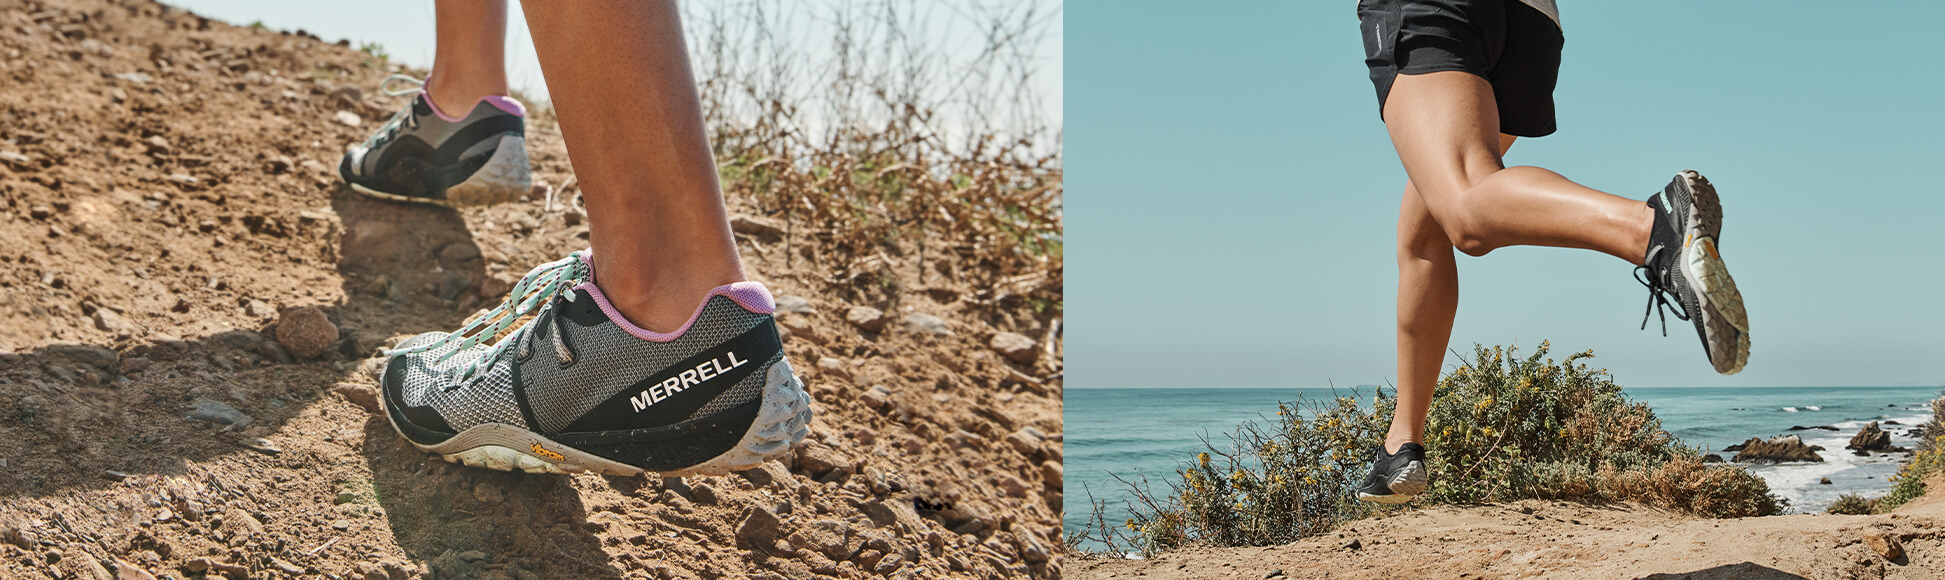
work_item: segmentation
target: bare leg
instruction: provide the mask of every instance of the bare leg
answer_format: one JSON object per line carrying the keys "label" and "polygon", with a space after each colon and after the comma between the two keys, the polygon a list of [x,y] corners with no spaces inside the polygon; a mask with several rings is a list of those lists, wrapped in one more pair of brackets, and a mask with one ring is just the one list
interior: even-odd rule
{"label": "bare leg", "polygon": [[597,9],[551,0],[528,0],[522,3],[587,206],[597,282],[617,309],[634,324],[652,331],[670,332],[684,323],[704,296],[715,287],[745,280],[730,230],[676,6],[672,0],[604,4]]}
{"label": "bare leg", "polygon": [[488,96],[505,96],[509,93],[504,62],[504,46],[507,10],[504,0],[436,0],[435,5],[436,37],[435,59],[427,90],[435,105],[447,115],[464,116],[480,98]]}
{"label": "bare leg", "polygon": [[1586,188],[1550,171],[1535,167],[1505,168],[1501,159],[1515,138],[1497,133],[1498,115],[1489,83],[1473,74],[1452,72],[1399,76],[1386,102],[1387,128],[1410,177],[1401,206],[1398,229],[1397,370],[1399,379],[1397,407],[1386,440],[1386,451],[1395,452],[1402,443],[1423,441],[1423,430],[1451,331],[1458,301],[1458,277],[1453,248],[1475,256],[1509,245],[1537,245],[1592,249],[1638,264],[1642,261],[1655,214],[1643,203]]}
{"label": "bare leg", "polygon": [[1490,83],[1477,76],[1460,71],[1398,76],[1385,105],[1386,126],[1404,166],[1423,203],[1455,248],[1472,256],[1482,255],[1496,248],[1515,245],[1534,245],[1590,249],[1606,253],[1634,264],[1642,263],[1654,214],[1642,201],[1611,195],[1584,187],[1548,170],[1535,167],[1504,167],[1499,156],[1498,116]]}

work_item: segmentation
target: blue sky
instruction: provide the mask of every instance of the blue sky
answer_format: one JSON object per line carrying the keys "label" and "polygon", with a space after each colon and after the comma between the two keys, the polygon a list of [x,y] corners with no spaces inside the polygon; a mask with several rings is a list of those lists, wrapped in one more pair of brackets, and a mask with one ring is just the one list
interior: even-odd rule
{"label": "blue sky", "polygon": [[[1557,96],[1560,132],[1514,145],[1508,164],[1547,166],[1589,187],[1643,199],[1685,167],[1703,171],[1723,194],[1726,218],[1721,246],[1752,316],[1753,353],[1745,372],[1727,378],[1713,373],[1689,324],[1672,320],[1665,339],[1654,322],[1638,331],[1647,292],[1631,278],[1631,265],[1593,252],[1544,248],[1504,248],[1482,258],[1460,257],[1461,303],[1451,345],[1553,342],[1556,354],[1587,349],[1626,386],[1938,385],[1945,380],[1945,261],[1938,258],[1945,193],[1935,178],[1945,147],[1935,22],[1945,21],[1945,4],[1906,2],[1862,8],[1832,3],[1654,2],[1562,2],[1566,47]],[[1076,387],[1161,386],[1311,386],[1385,383],[1394,376],[1395,220],[1405,176],[1384,133],[1364,66],[1353,2],[1111,2],[1088,0],[1069,5],[1069,76],[1076,103],[1067,178],[1067,379]]]}

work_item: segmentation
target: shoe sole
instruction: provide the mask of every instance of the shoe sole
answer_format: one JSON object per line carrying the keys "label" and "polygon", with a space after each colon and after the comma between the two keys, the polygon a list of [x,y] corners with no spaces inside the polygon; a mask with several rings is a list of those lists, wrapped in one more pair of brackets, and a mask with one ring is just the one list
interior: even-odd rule
{"label": "shoe sole", "polygon": [[453,208],[462,208],[498,204],[508,202],[530,193],[532,188],[531,170],[523,136],[506,135],[502,137],[493,155],[483,166],[464,181],[447,188],[444,199],[407,196],[378,191],[347,181],[352,190],[372,198]]}
{"label": "shoe sole", "polygon": [[1691,215],[1685,233],[1682,254],[1682,270],[1701,303],[1706,346],[1712,365],[1721,375],[1737,374],[1746,364],[1750,350],[1748,320],[1741,296],[1716,246],[1721,230],[1722,212],[1719,198],[1708,180],[1692,169],[1680,172],[1690,199]]}
{"label": "shoe sole", "polygon": [[[439,455],[448,462],[502,471],[521,471],[529,473],[577,473],[590,472],[625,477],[639,475],[650,471],[605,458],[562,444],[537,433],[512,425],[493,423],[472,427],[438,444],[427,445],[411,442],[419,449]],[[807,437],[812,412],[808,395],[786,360],[781,360],[769,369],[760,409],[755,419],[737,444],[721,454],[690,467],[656,472],[665,477],[696,475],[721,475],[754,468],[789,451],[795,443]]]}
{"label": "shoe sole", "polygon": [[1377,495],[1359,492],[1358,499],[1362,501],[1389,504],[1398,504],[1406,502],[1423,492],[1428,485],[1429,475],[1421,461],[1411,461],[1387,482],[1387,488],[1393,493],[1386,495]]}

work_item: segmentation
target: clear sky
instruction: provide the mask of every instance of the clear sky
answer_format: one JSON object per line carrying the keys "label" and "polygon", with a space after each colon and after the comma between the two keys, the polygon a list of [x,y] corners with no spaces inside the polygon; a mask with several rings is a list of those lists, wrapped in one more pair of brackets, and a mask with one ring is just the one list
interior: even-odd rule
{"label": "clear sky", "polygon": [[[1502,249],[1482,258],[1460,257],[1461,305],[1451,345],[1463,353],[1475,342],[1532,346],[1548,338],[1558,354],[1588,349],[1625,386],[1937,385],[1945,381],[1944,188],[1935,180],[1945,155],[1937,22],[1945,21],[1945,4],[1922,2],[1875,4],[1567,0],[1560,3],[1567,41],[1558,90],[1559,133],[1515,144],[1508,163],[1548,167],[1588,186],[1637,199],[1655,193],[1680,169],[1700,169],[1722,192],[1726,217],[1721,249],[1746,299],[1754,345],[1746,371],[1726,378],[1713,373],[1690,324],[1670,319],[1669,336],[1637,329],[1648,292],[1631,278],[1631,265],[1593,252],[1539,248]],[[1384,383],[1394,377],[1395,219],[1405,176],[1383,131],[1362,55],[1353,1],[1162,2],[1082,0],[1069,7],[1076,120],[1067,155],[1069,380],[1074,387],[1155,386],[1310,386]]]}

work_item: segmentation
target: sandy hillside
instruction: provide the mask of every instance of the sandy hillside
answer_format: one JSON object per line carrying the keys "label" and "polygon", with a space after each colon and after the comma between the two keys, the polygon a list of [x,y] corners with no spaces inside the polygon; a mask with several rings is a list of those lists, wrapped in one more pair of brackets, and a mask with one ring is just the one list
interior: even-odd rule
{"label": "sandy hillside", "polygon": [[[1850,516],[1815,514],[1712,520],[1631,505],[1603,506],[1537,501],[1475,507],[1438,507],[1350,524],[1334,533],[1278,547],[1186,549],[1147,561],[1086,559],[1069,560],[1067,575],[1085,579],[1134,578],[1161,580],[1264,578],[1323,578],[1360,579],[1405,578],[1567,578],[1814,579],[1945,578],[1945,494],[1934,492],[1886,515]],[[1927,489],[1945,489],[1945,477],[1934,477]]]}
{"label": "sandy hillside", "polygon": [[[0,0],[0,489],[0,578],[525,578],[1058,578],[1062,458],[1059,308],[1061,267],[1056,259],[1036,273],[978,277],[989,262],[949,262],[977,239],[931,239],[933,275],[920,279],[915,258],[888,246],[861,257],[829,242],[818,224],[794,223],[795,242],[784,242],[744,198],[730,198],[748,271],[785,299],[786,350],[817,400],[811,440],[786,460],[736,475],[675,480],[510,474],[451,465],[410,448],[376,411],[375,350],[418,332],[449,329],[498,300],[521,273],[586,245],[586,221],[571,205],[532,200],[465,212],[376,202],[340,191],[332,170],[344,145],[362,139],[400,104],[375,90],[387,68],[354,49],[298,33],[238,28],[144,1]],[[571,168],[550,117],[533,118],[528,134],[537,180],[571,200]],[[279,338],[279,321],[321,314],[337,332]],[[859,306],[883,310],[883,328],[846,318]],[[1010,357],[991,345],[1001,332],[1025,336],[1008,344]],[[934,315],[937,325],[907,325],[912,314]],[[305,341],[322,341],[323,353],[303,358]]]}

